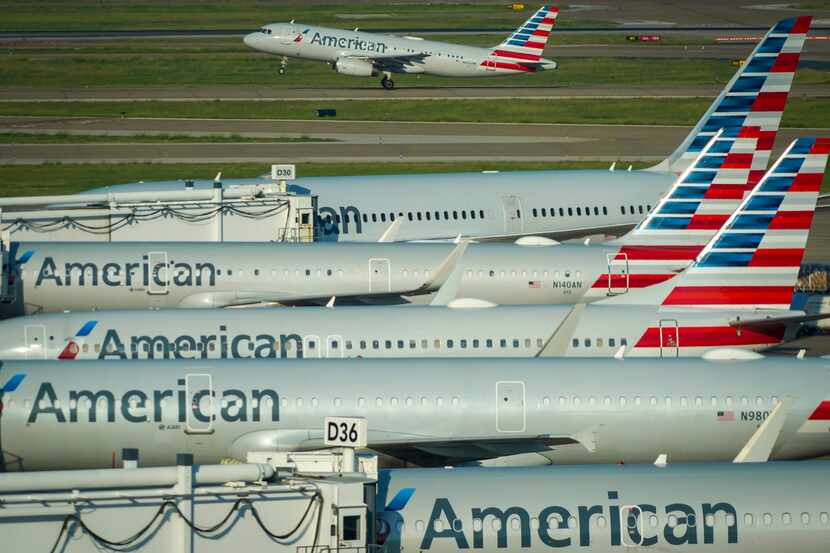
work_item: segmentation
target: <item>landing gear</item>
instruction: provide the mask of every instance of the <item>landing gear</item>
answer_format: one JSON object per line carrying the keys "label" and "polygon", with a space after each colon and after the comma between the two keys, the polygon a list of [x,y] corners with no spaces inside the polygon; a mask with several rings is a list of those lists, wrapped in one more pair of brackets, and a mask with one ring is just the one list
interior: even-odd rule
{"label": "landing gear", "polygon": [[280,60],[280,68],[279,66],[278,72],[280,75],[284,75],[286,73],[287,69],[288,59],[286,56],[282,56]]}
{"label": "landing gear", "polygon": [[383,88],[387,90],[392,90],[394,87],[394,82],[391,77],[389,73],[385,74],[380,83]]}

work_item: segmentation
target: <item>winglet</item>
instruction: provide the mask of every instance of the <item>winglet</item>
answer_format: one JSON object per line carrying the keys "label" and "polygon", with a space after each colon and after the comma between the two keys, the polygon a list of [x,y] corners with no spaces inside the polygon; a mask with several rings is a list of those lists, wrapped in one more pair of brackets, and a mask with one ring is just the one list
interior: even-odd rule
{"label": "winglet", "polygon": [[584,311],[586,304],[582,303],[574,305],[548,339],[542,348],[536,355],[536,357],[543,357],[566,356],[570,341]]}
{"label": "winglet", "polygon": [[802,359],[805,357],[806,353],[807,350],[802,348],[803,349],[800,349],[796,357],[798,358],[796,359]]}
{"label": "winglet", "polygon": [[376,242],[382,243],[389,242],[393,242],[396,240],[401,224],[402,218],[398,218],[389,225],[389,226],[379,238]]}
{"label": "winglet", "polygon": [[667,454],[663,453],[658,456],[654,462],[654,465],[659,468],[664,468],[668,465],[667,458]]}
{"label": "winglet", "polygon": [[456,245],[453,249],[441,263],[437,268],[431,279],[425,282],[419,291],[424,292],[433,290],[442,286],[449,278],[455,269],[458,262],[469,244],[469,241],[463,240],[459,237],[456,241]]}
{"label": "winglet", "polygon": [[621,360],[625,359],[624,358],[626,348],[625,344],[618,349],[614,355],[614,359]]}
{"label": "winglet", "polygon": [[787,413],[792,402],[790,397],[778,402],[772,410],[769,415],[755,432],[732,462],[736,463],[763,462],[767,462],[776,443],[785,422]]}
{"label": "winglet", "polygon": [[332,296],[328,302],[327,302],[325,307],[328,308],[334,308],[336,297],[337,296]]}

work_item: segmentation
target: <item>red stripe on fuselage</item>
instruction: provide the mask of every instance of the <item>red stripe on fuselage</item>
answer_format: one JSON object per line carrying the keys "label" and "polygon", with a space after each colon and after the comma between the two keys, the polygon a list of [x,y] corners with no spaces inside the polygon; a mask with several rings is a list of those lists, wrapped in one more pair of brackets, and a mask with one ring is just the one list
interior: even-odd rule
{"label": "red stripe on fuselage", "polygon": [[535,54],[529,54],[518,52],[513,52],[513,51],[497,49],[493,53],[494,56],[500,57],[504,57],[520,59],[532,61],[538,61],[540,58],[540,56]]}
{"label": "red stripe on fuselage", "polygon": [[705,245],[683,246],[653,245],[645,246],[635,246],[623,246],[618,252],[614,259],[625,259],[626,257],[630,260],[694,260]]}
{"label": "red stripe on fuselage", "polygon": [[[701,326],[679,327],[677,336],[679,347],[718,347],[764,345],[776,344],[782,341],[785,329],[783,325],[768,328],[765,332],[753,330],[745,327],[739,330],[729,326]],[[653,348],[660,347],[660,327],[648,327],[634,347]],[[663,346],[667,346],[669,336],[673,337],[674,327],[663,327]]]}
{"label": "red stripe on fuselage", "polygon": [[663,305],[766,305],[772,304],[783,305],[789,305],[791,302],[794,286],[758,286],[748,285],[746,286],[678,286],[671,291],[664,301]]}
{"label": "red stripe on fuselage", "polygon": [[645,288],[672,278],[677,275],[671,274],[633,274],[625,275],[617,274],[611,275],[611,283],[609,287],[609,274],[602,274],[592,286],[592,288],[612,288],[617,289],[632,288]]}

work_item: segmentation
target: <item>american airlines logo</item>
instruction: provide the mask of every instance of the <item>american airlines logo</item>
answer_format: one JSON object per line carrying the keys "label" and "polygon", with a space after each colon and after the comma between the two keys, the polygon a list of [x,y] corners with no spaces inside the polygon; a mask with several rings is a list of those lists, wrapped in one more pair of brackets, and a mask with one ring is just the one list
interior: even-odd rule
{"label": "american airlines logo", "polygon": [[303,358],[303,338],[297,334],[286,334],[274,335],[265,333],[254,335],[244,333],[229,335],[225,325],[221,325],[215,334],[195,335],[184,334],[169,337],[162,335],[136,335],[125,339],[114,329],[108,329],[103,340],[97,359],[204,359],[217,357],[222,359],[267,358],[286,358],[292,351],[297,358]]}
{"label": "american airlines logo", "polygon": [[[661,507],[646,503],[618,504],[618,491],[608,491],[608,499],[616,501],[608,505],[547,506],[534,516],[538,523],[538,529],[531,530],[531,513],[520,506],[471,508],[472,525],[457,524],[460,520],[449,500],[445,497],[436,499],[419,548],[429,551],[437,540],[449,540],[450,544],[440,545],[440,550],[448,547],[459,549],[508,549],[508,536],[518,542],[509,545],[525,549],[542,545],[553,548],[598,546],[598,539],[590,534],[597,526],[596,516],[610,521],[610,546],[653,546],[661,543],[672,546],[694,546],[698,544],[713,545],[717,541],[733,544],[738,543],[737,513],[733,505],[726,502],[702,503],[699,508],[678,501]],[[485,543],[485,528],[491,528],[491,521],[497,521],[496,543]],[[666,521],[664,526],[653,527],[647,520],[657,515],[658,510],[663,512],[659,518]],[[511,521],[519,520],[520,532],[512,530]],[[602,530],[602,535],[608,535],[608,530]]]}
{"label": "american airlines logo", "polygon": [[78,286],[140,287],[157,286],[215,286],[218,270],[214,264],[206,262],[200,263],[178,263],[164,259],[152,260],[145,255],[139,262],[131,263],[108,262],[100,266],[93,262],[76,261],[64,263],[61,269],[51,256],[45,257],[38,272],[35,285],[40,286],[47,282],[59,287]]}
{"label": "american airlines logo", "polygon": [[[228,423],[241,422],[279,422],[279,395],[275,390],[266,388],[249,390],[231,389],[220,391],[201,388],[194,390],[188,389],[185,379],[177,379],[177,387],[161,389],[131,389],[117,397],[112,391],[105,389],[93,390],[87,389],[69,390],[64,397],[60,398],[51,382],[41,382],[27,420],[28,425],[48,418],[55,423],[113,423],[118,422],[137,423],[163,423],[195,421],[208,424],[216,418]],[[210,406],[211,402],[214,408],[212,413]]]}
{"label": "american airlines logo", "polygon": [[311,44],[352,50],[356,50],[379,53],[381,54],[385,53],[388,47],[386,43],[379,41],[374,41],[357,38],[340,37],[332,35],[324,35],[316,31],[311,40]]}

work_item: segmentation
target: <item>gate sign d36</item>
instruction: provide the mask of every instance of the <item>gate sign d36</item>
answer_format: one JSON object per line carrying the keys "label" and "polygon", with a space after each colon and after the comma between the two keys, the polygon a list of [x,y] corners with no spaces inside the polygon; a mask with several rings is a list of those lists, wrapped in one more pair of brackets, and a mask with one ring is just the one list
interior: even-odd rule
{"label": "gate sign d36", "polygon": [[273,180],[294,180],[296,176],[296,170],[294,164],[286,164],[282,165],[276,164],[272,164],[271,169],[271,176]]}
{"label": "gate sign d36", "polygon": [[324,423],[324,443],[326,446],[362,448],[367,446],[368,424],[366,418],[342,417],[326,417]]}

